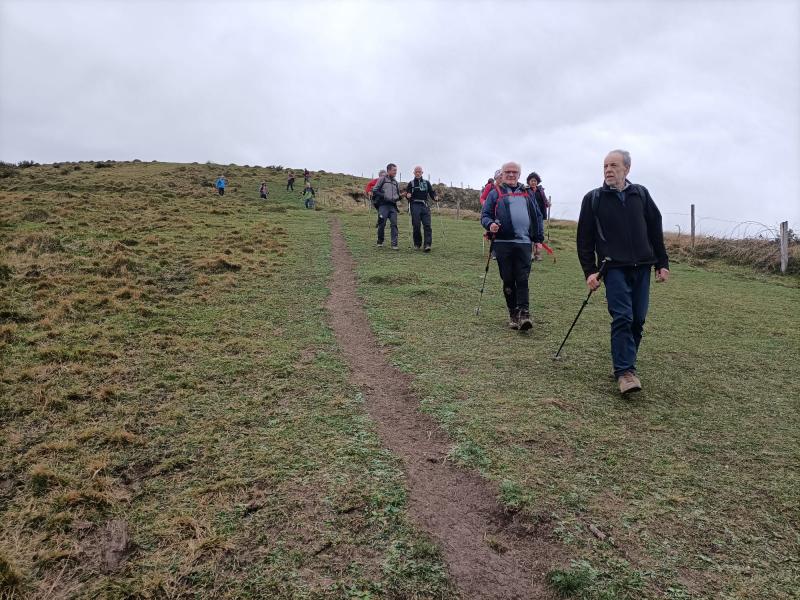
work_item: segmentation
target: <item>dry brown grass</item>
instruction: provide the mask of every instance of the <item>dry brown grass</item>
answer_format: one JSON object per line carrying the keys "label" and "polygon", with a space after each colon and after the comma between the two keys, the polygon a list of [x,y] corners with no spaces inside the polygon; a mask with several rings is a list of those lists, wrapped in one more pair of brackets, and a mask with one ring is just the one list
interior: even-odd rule
{"label": "dry brown grass", "polygon": [[[664,239],[670,256],[700,264],[709,261],[721,261],[728,264],[753,268],[759,271],[770,273],[780,273],[780,246],[777,240],[719,238],[710,236],[696,236],[694,248],[691,248],[691,236],[672,234],[667,234]],[[789,261],[787,274],[800,274],[800,244],[795,242],[789,244]]]}

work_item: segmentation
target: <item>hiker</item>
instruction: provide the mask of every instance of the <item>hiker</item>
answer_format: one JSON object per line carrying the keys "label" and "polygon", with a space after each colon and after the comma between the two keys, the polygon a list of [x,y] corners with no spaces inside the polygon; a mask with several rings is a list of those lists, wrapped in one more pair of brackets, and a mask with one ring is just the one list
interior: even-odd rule
{"label": "hiker", "polygon": [[[550,207],[550,202],[545,194],[543,186],[541,186],[541,177],[534,171],[529,174],[526,181],[528,186],[529,192],[533,197],[536,202],[543,220],[548,220],[548,215],[547,209]],[[541,247],[537,245],[534,249],[533,261],[542,261]]]}
{"label": "hiker", "polygon": [[604,161],[604,184],[586,194],[583,199],[577,229],[577,253],[589,288],[594,291],[600,287],[598,260],[607,259],[604,276],[608,309],[611,319],[611,352],[614,374],[622,394],[638,391],[642,386],[636,370],[636,360],[649,303],[650,271],[655,266],[656,282],[666,282],[669,278],[669,264],[664,242],[661,215],[645,186],[631,183],[627,178],[631,165],[631,157],[628,151],[616,149],[609,152]]}
{"label": "hiker", "polygon": [[309,209],[313,209],[315,204],[314,202],[315,198],[315,191],[311,185],[311,183],[307,181],[305,184],[302,196],[304,200],[305,208]]}
{"label": "hiker", "polygon": [[304,167],[304,174],[303,172],[304,179],[304,183],[308,183],[310,178],[310,173],[307,168],[306,170]]}
{"label": "hiker", "polygon": [[[414,248],[419,250],[422,246],[425,252],[430,252],[432,241],[431,212],[427,203],[428,197],[435,202],[436,194],[429,181],[423,178],[423,170],[421,166],[414,166],[414,179],[408,183],[405,194],[409,202],[409,209],[412,221],[413,239]],[[423,241],[420,224],[424,231],[424,248],[422,245]]]}
{"label": "hiker", "polygon": [[396,179],[397,167],[394,163],[389,163],[386,168],[386,174],[379,178],[372,190],[373,202],[378,211],[377,234],[377,247],[383,247],[385,226],[388,218],[391,225],[391,246],[393,250],[398,250],[398,229],[397,222],[398,212],[397,203],[400,198],[399,184]]}
{"label": "hiker", "polygon": [[227,184],[227,179],[221,174],[216,181],[215,186],[220,196],[223,196],[225,192],[225,188]]}
{"label": "hiker", "polygon": [[295,179],[295,177],[293,173],[294,172],[290,170],[289,172],[288,170],[288,177],[287,182],[286,191],[293,191],[293,187]]}
{"label": "hiker", "polygon": [[529,286],[528,281],[531,269],[532,245],[543,242],[543,224],[541,215],[536,204],[519,181],[521,170],[519,163],[509,162],[503,165],[501,175],[501,184],[490,191],[482,208],[481,223],[489,234],[503,284],[503,290],[509,314],[509,328],[528,331],[532,326],[529,308]]}
{"label": "hiker", "polygon": [[259,191],[260,197],[262,199],[267,199],[268,197],[268,189],[266,181],[262,181]]}
{"label": "hiker", "polygon": [[482,208],[484,204],[486,199],[486,198],[491,190],[495,188],[496,182],[499,183],[501,175],[501,170],[496,170],[493,178],[489,178],[487,183],[484,187],[481,193],[480,198],[480,202]]}
{"label": "hiker", "polygon": [[378,177],[370,180],[367,184],[365,188],[365,193],[367,197],[368,201],[372,202],[373,197],[372,195],[372,191],[374,187],[378,181],[380,177],[386,176],[386,171],[382,169],[378,172]]}

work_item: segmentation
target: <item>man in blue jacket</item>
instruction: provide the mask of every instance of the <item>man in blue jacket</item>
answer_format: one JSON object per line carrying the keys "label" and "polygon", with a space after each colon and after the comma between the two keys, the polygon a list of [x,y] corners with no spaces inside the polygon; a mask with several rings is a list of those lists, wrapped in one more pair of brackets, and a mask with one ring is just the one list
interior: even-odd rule
{"label": "man in blue jacket", "polygon": [[614,373],[622,394],[638,391],[642,386],[636,372],[636,360],[649,303],[650,271],[655,268],[656,282],[666,282],[669,277],[669,262],[664,243],[661,214],[646,188],[638,184],[632,184],[627,178],[631,165],[630,153],[624,150],[612,150],[604,160],[604,185],[587,193],[582,202],[577,231],[577,245],[578,255],[589,289],[596,290],[601,285],[596,256],[606,258],[605,284],[608,310],[612,318],[611,329],[611,350]]}
{"label": "man in blue jacket", "polygon": [[503,165],[501,171],[501,183],[489,192],[482,210],[481,223],[489,232],[503,285],[503,290],[509,314],[509,325],[512,329],[527,330],[532,327],[529,306],[529,279],[531,268],[532,246],[543,242],[543,221],[542,216],[533,198],[519,182],[521,171],[520,163],[508,162]]}
{"label": "man in blue jacket", "polygon": [[220,196],[224,195],[225,191],[225,188],[227,184],[227,179],[222,175],[220,175],[215,184],[217,191]]}

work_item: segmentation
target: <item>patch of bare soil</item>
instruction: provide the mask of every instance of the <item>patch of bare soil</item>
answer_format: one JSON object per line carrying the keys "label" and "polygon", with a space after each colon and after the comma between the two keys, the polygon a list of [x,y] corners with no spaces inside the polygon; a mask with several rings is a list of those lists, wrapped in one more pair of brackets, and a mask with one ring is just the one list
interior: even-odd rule
{"label": "patch of bare soil", "polygon": [[549,528],[532,523],[523,523],[506,513],[497,501],[497,487],[474,472],[460,468],[445,460],[452,442],[434,420],[420,411],[420,402],[410,389],[410,378],[389,364],[374,337],[357,292],[354,261],[348,249],[338,221],[332,220],[332,258],[334,269],[328,303],[332,327],[350,365],[352,382],[365,392],[367,412],[376,423],[381,442],[403,460],[409,494],[409,513],[415,524],[430,535],[439,544],[455,585],[463,599],[545,599],[556,598],[545,582],[546,573],[564,557],[560,549],[549,537]]}

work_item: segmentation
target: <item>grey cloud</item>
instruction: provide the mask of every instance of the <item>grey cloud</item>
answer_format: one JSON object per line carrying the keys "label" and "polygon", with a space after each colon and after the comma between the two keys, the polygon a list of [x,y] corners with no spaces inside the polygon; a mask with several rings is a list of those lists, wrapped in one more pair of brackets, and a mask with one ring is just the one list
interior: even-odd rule
{"label": "grey cloud", "polygon": [[279,164],[369,175],[392,159],[406,173],[419,162],[434,179],[479,187],[502,161],[513,158],[542,175],[558,216],[575,218],[582,194],[600,183],[602,159],[609,148],[624,146],[633,153],[632,178],[648,186],[665,214],[665,227],[686,226],[689,203],[697,203],[704,230],[725,233],[738,221],[757,220],[772,224],[787,218],[800,229],[800,78],[799,5],[795,2],[471,2],[294,2],[85,2],[55,3],[0,0],[0,159],[7,160],[131,159]]}

